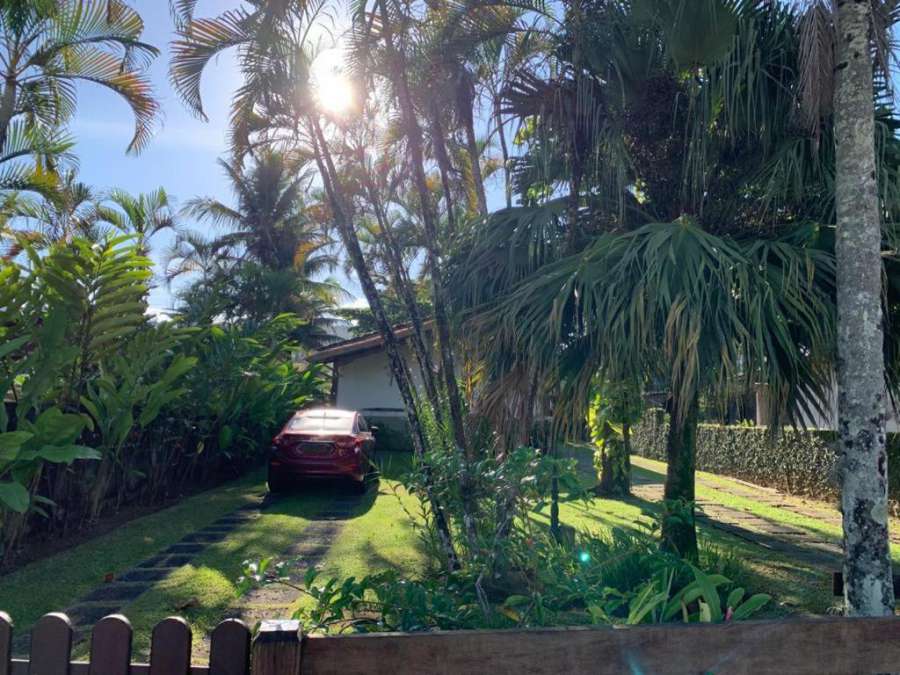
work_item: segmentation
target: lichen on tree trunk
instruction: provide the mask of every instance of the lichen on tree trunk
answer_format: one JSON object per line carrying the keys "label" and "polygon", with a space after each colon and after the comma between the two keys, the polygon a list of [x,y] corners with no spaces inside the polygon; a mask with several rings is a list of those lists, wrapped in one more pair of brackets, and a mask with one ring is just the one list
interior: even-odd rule
{"label": "lichen on tree trunk", "polygon": [[876,175],[872,63],[870,47],[871,7],[869,1],[838,1],[837,6],[838,65],[835,70],[835,127],[836,173],[835,177],[838,334],[838,427],[841,457],[845,606],[847,615],[893,615],[894,601],[888,533],[887,482],[887,457],[885,447],[885,395],[881,295],[882,290],[881,231]]}

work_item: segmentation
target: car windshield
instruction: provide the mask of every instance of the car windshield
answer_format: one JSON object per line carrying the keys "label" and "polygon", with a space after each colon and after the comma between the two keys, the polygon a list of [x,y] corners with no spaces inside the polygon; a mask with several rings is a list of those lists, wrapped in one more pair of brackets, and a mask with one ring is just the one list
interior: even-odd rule
{"label": "car windshield", "polygon": [[353,415],[349,414],[320,414],[307,414],[295,416],[289,423],[288,430],[296,432],[313,433],[352,433]]}

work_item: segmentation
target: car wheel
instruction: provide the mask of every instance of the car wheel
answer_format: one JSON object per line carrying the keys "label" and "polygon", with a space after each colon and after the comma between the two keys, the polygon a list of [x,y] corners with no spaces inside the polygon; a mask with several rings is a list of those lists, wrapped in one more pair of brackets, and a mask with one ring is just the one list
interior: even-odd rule
{"label": "car wheel", "polygon": [[352,486],[352,490],[353,494],[359,495],[363,495],[367,492],[368,486],[368,475],[360,481],[353,481]]}
{"label": "car wheel", "polygon": [[270,469],[268,473],[268,489],[270,493],[283,493],[290,487],[287,479],[280,473]]}

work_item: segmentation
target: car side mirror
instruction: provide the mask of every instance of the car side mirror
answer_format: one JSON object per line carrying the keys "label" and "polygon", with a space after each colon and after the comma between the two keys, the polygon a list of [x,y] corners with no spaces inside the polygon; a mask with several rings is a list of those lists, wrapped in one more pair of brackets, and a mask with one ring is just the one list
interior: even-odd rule
{"label": "car side mirror", "polygon": [[369,428],[371,433],[374,434],[378,432],[379,431],[379,427],[377,426],[370,426]]}

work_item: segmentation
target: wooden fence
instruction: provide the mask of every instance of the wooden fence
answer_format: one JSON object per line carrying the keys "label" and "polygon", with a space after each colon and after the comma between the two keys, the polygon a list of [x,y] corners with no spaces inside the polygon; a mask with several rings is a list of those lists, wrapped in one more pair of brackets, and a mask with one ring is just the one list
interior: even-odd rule
{"label": "wooden fence", "polygon": [[132,630],[126,618],[115,614],[98,621],[91,635],[89,662],[70,662],[73,639],[72,625],[64,614],[47,614],[32,629],[31,660],[11,659],[12,623],[7,615],[0,613],[0,675],[293,675],[304,674],[327,675],[431,673],[505,675],[575,673],[693,673],[841,673],[877,673],[900,672],[900,619],[892,618],[738,622],[714,625],[674,625],[621,628],[568,628],[498,631],[463,631],[408,634],[374,634],[320,637],[302,635],[296,621],[265,621],[251,644],[250,630],[238,620],[225,620],[211,633],[209,665],[191,665],[191,633],[183,618],[167,618],[153,629],[149,664],[131,663]]}

